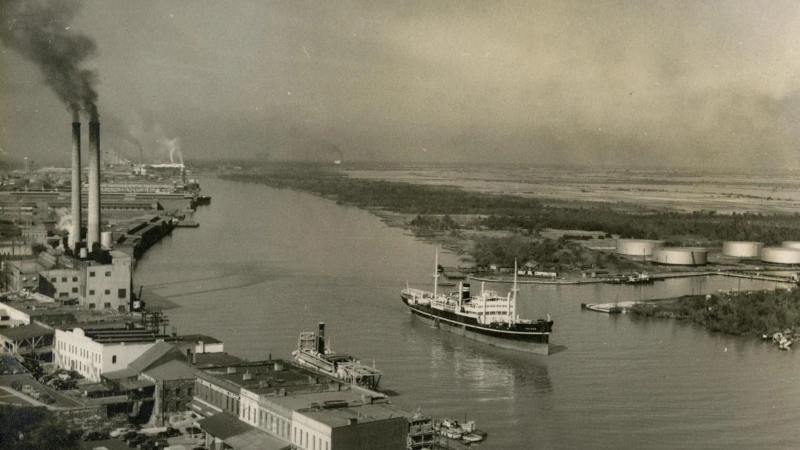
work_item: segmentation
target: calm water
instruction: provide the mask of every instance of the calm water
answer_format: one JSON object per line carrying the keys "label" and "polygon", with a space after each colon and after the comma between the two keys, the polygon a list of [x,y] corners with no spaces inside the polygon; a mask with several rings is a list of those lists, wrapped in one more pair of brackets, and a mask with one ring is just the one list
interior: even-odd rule
{"label": "calm water", "polygon": [[[482,449],[577,448],[800,448],[800,359],[795,352],[779,352],[774,346],[755,339],[709,333],[698,326],[669,320],[646,320],[580,311],[580,303],[665,297],[735,288],[750,289],[774,288],[776,284],[714,277],[671,280],[644,287],[600,285],[568,286],[526,285],[521,288],[519,311],[524,318],[550,314],[557,324],[551,342],[568,349],[546,357],[495,349],[415,323],[398,298],[407,281],[413,286],[429,286],[434,248],[384,224],[369,213],[306,194],[208,178],[202,186],[213,198],[211,206],[198,210],[199,229],[180,229],[149,251],[135,272],[135,283],[154,288],[183,306],[168,313],[179,333],[206,333],[224,340],[228,352],[256,360],[271,355],[289,358],[300,331],[314,331],[319,320],[327,322],[332,347],[375,363],[384,373],[381,387],[401,393],[392,402],[412,410],[418,408],[437,417],[471,418],[491,434]],[[440,255],[443,265],[457,265],[457,256]],[[505,293],[509,285],[488,286]]]}

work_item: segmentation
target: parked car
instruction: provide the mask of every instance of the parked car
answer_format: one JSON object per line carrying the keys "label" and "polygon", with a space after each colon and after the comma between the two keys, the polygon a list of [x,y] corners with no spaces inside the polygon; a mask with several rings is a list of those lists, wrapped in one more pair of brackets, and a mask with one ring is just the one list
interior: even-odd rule
{"label": "parked car", "polygon": [[53,397],[46,393],[42,393],[44,394],[41,394],[40,401],[44,402],[46,404],[51,404],[55,403],[55,399]]}
{"label": "parked car", "polygon": [[172,437],[179,436],[182,434],[178,429],[171,427],[167,427],[166,431],[159,432],[157,435],[158,438],[168,438]]}
{"label": "parked car", "polygon": [[14,390],[19,391],[22,389],[22,383],[18,380],[16,380],[11,383],[11,386]]}
{"label": "parked car", "polygon": [[115,429],[108,434],[112,438],[116,438],[120,437],[125,434],[133,431],[131,428],[127,427],[121,427]]}
{"label": "parked car", "polygon": [[25,394],[29,395],[36,390],[31,386],[32,385],[26,384],[22,386],[21,391]]}
{"label": "parked car", "polygon": [[83,441],[90,441],[103,440],[108,438],[108,434],[104,432],[96,431],[89,431],[83,435]]}

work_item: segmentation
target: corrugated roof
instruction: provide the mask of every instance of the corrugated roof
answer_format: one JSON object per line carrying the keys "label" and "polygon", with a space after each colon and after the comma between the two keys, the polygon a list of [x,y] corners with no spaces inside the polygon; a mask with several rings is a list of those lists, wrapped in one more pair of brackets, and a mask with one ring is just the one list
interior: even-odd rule
{"label": "corrugated roof", "polygon": [[11,341],[18,341],[51,334],[54,334],[54,330],[45,327],[34,323],[32,324],[10,328],[0,329],[0,335]]}

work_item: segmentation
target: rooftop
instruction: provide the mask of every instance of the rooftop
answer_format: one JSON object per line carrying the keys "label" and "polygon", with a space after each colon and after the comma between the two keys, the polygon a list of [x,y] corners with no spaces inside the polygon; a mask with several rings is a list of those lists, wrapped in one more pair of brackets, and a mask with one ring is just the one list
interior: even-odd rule
{"label": "rooftop", "polygon": [[9,328],[0,329],[0,335],[11,341],[18,341],[31,338],[48,335],[54,333],[53,329],[48,328],[34,323],[33,324]]}
{"label": "rooftop", "polygon": [[396,418],[406,418],[410,417],[414,414],[390,404],[370,404],[352,408],[348,407],[344,408],[322,409],[302,412],[303,415],[334,428],[350,425],[350,421],[354,419],[359,423],[365,423]]}
{"label": "rooftop", "polygon": [[319,392],[313,392],[299,393],[295,395],[278,396],[269,398],[271,401],[284,407],[291,410],[296,410],[325,408],[325,405],[342,407],[341,406],[353,407],[365,405],[372,401],[371,398],[375,398],[381,402],[385,402],[386,397],[382,394],[355,387],[343,385],[343,390]]}
{"label": "rooftop", "polygon": [[150,369],[145,370],[144,374],[157,381],[186,380],[195,378],[195,371],[185,362],[177,360],[172,360],[162,364],[158,365]]}
{"label": "rooftop", "polygon": [[[329,383],[327,378],[280,360],[268,361],[208,369],[202,370],[205,374],[210,375],[217,380],[222,380],[238,387],[243,388],[260,395],[274,394],[277,389],[283,389],[285,393],[300,392],[310,392],[337,389],[338,383]],[[280,370],[275,370],[277,365]]]}

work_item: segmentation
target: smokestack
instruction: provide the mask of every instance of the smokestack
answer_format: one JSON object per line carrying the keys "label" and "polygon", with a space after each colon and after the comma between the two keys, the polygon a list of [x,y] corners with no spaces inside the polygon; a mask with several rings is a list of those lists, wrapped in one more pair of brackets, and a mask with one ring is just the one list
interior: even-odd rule
{"label": "smokestack", "polygon": [[100,171],[100,123],[92,120],[89,124],[89,145],[88,200],[88,217],[87,246],[90,251],[94,251],[94,244],[100,245]]}
{"label": "smokestack", "polygon": [[324,322],[320,322],[319,325],[317,337],[318,337],[317,344],[317,352],[321,353],[325,353],[325,326]]}
{"label": "smokestack", "polygon": [[80,241],[81,223],[82,219],[81,202],[81,167],[80,144],[80,122],[74,121],[72,124],[72,163],[71,192],[72,223],[69,232],[69,239],[68,243],[69,247],[77,254]]}

